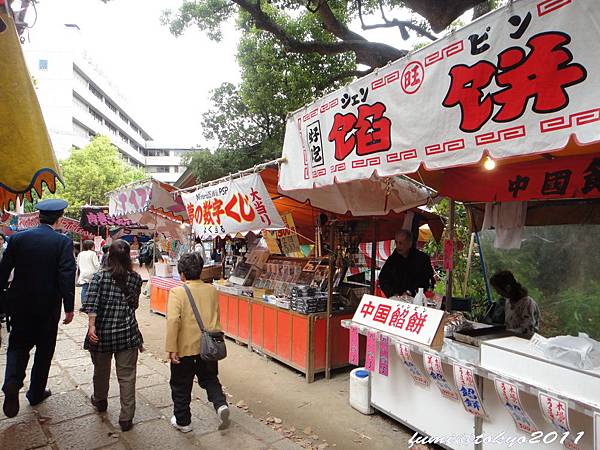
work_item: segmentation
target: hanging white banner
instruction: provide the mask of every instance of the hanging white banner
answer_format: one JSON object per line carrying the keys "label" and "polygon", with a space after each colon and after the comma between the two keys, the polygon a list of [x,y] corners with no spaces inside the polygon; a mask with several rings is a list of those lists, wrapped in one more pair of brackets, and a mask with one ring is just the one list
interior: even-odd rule
{"label": "hanging white banner", "polygon": [[478,163],[486,152],[496,159],[562,149],[573,134],[581,144],[600,141],[600,102],[596,94],[600,89],[600,61],[595,50],[600,39],[600,10],[596,0],[520,0],[510,4],[423,49],[374,72],[288,116],[283,153],[287,160],[281,167],[279,186],[282,191],[297,190],[368,178],[375,172],[381,177],[416,172],[422,164],[426,169],[438,169]]}
{"label": "hanging white banner", "polygon": [[203,237],[234,235],[238,233],[257,232],[264,230],[272,230],[285,228],[282,218],[277,211],[259,174],[255,173],[244,177],[230,180],[189,193],[183,193],[181,196],[192,221],[194,233],[198,236]]}

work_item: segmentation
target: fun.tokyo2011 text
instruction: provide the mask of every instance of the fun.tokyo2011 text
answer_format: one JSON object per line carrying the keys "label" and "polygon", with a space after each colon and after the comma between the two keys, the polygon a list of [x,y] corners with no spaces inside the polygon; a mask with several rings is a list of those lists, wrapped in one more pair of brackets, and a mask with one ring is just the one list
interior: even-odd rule
{"label": "fun.tokyo2011 text", "polygon": [[[512,435],[502,432],[492,435],[481,434],[479,435],[468,434],[441,436],[436,437],[430,436],[422,436],[415,432],[408,442],[410,448],[418,444],[436,444],[440,445],[463,444],[479,444],[484,443],[490,445],[498,445],[504,448],[511,448],[525,444],[550,444],[556,442],[563,444],[569,439],[570,433],[560,433],[553,431],[546,433],[539,431],[533,433],[529,436],[518,436]],[[571,442],[576,445],[584,435],[582,431],[570,437]]]}

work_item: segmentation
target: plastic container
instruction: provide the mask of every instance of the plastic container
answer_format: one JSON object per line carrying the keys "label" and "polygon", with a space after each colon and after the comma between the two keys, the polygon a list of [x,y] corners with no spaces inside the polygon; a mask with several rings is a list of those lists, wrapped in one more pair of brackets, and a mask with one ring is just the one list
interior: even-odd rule
{"label": "plastic container", "polygon": [[370,375],[368,371],[363,368],[358,368],[351,371],[350,377],[349,398],[349,402],[352,407],[358,411],[366,415],[373,414],[374,410],[370,404]]}
{"label": "plastic container", "polygon": [[423,288],[419,288],[417,293],[414,298],[413,303],[414,304],[420,306],[425,306],[426,300],[426,299]]}

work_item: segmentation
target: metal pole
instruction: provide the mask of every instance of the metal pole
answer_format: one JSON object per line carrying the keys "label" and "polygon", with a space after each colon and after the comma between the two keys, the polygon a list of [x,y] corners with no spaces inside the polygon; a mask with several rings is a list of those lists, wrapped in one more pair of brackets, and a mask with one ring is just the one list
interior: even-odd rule
{"label": "metal pole", "polygon": [[[448,269],[446,273],[447,277],[446,282],[446,300],[445,305],[447,313],[448,312],[452,311],[452,296],[453,288],[452,277],[453,273],[452,269]],[[454,242],[454,238],[455,214],[455,204],[454,200],[450,200],[449,209],[449,219],[448,226],[449,230],[448,235],[448,239],[452,242]],[[453,267],[454,255],[454,249],[452,255],[452,262],[451,266]]]}
{"label": "metal pole", "polygon": [[331,367],[330,360],[331,348],[330,344],[331,332],[331,317],[333,294],[333,282],[334,278],[336,254],[333,250],[335,241],[335,229],[333,225],[330,225],[329,256],[329,266],[328,289],[327,307],[326,314],[327,318],[326,327],[326,357],[325,378],[329,380]]}
{"label": "metal pole", "polygon": [[481,268],[484,279],[486,289],[487,301],[488,306],[492,301],[491,296],[491,292],[487,270],[483,250],[481,245],[479,233],[475,231],[475,238],[479,249],[480,261]]}
{"label": "metal pole", "polygon": [[375,220],[373,217],[372,222],[372,246],[371,250],[370,285],[370,294],[373,295],[375,294],[375,286],[376,282],[375,275],[377,264],[376,265],[377,245],[377,225]]}

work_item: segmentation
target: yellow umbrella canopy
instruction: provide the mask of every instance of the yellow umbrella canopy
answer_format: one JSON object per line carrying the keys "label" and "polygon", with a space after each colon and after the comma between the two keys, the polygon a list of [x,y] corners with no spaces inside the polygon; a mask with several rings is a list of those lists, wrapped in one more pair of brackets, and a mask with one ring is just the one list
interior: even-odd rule
{"label": "yellow umbrella canopy", "polygon": [[35,190],[38,196],[42,196],[42,183],[46,184],[51,192],[55,192],[56,180],[59,176],[59,169],[30,76],[27,69],[13,19],[0,7],[0,152],[1,156],[0,167],[0,209],[8,209],[10,203],[25,197],[31,199],[31,193]]}

